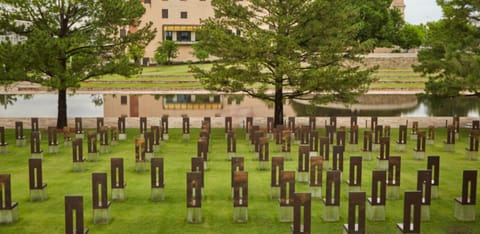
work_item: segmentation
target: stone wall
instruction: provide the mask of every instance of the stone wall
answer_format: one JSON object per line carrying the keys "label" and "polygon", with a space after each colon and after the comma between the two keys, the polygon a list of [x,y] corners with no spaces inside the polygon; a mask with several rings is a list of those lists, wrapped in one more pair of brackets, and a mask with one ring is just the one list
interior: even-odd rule
{"label": "stone wall", "polygon": [[418,63],[417,57],[417,53],[373,53],[365,56],[365,61],[368,66],[372,66],[379,65],[381,69],[403,68],[410,69],[412,65]]}

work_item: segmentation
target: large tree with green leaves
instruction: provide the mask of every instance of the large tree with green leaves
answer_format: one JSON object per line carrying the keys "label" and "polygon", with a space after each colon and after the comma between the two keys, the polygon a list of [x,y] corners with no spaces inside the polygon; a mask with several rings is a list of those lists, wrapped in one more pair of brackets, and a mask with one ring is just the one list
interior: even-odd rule
{"label": "large tree with green leaves", "polygon": [[361,68],[362,54],[371,52],[380,39],[371,33],[375,30],[368,31],[364,28],[374,22],[364,20],[362,5],[352,0],[273,0],[253,0],[247,1],[225,0],[212,0],[216,17],[205,20],[199,33],[202,39],[199,46],[213,56],[219,58],[213,65],[211,69],[203,70],[197,67],[191,67],[197,77],[205,87],[211,90],[226,92],[244,92],[254,97],[274,102],[274,113],[275,125],[283,124],[283,102],[288,99],[301,99],[310,100],[314,103],[322,103],[330,101],[338,101],[351,102],[358,95],[367,91],[369,84],[374,80],[369,76],[376,68]]}
{"label": "large tree with green leaves", "polygon": [[[133,46],[143,48],[154,38],[154,32],[151,28],[151,23],[141,25],[140,18],[145,11],[141,1],[133,0],[0,0],[0,34],[13,33],[26,37],[26,41],[16,44],[7,41],[0,44],[0,83],[8,84],[20,81],[27,81],[40,84],[58,92],[58,109],[57,128],[62,128],[67,125],[67,110],[66,95],[68,89],[77,89],[82,81],[108,74],[117,74],[128,76],[140,72],[140,67],[128,58],[128,48]],[[120,33],[124,30],[128,33]]]}
{"label": "large tree with green leaves", "polygon": [[429,78],[426,84],[426,92],[433,95],[440,96],[456,96],[465,92],[480,95],[480,2],[477,0],[437,0],[438,4],[442,7],[444,16],[441,20],[428,24],[428,29],[426,37],[425,46],[418,54],[419,65],[414,66],[414,70],[421,73]]}

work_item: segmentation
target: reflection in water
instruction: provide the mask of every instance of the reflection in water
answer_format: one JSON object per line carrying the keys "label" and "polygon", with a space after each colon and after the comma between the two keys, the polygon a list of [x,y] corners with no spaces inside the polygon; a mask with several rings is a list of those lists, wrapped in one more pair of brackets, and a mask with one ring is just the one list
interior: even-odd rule
{"label": "reflection in water", "polygon": [[[116,117],[124,115],[131,117],[159,117],[165,114],[172,116],[180,116],[184,114],[194,117],[213,116],[217,117],[226,116],[241,118],[248,116],[262,117],[273,116],[273,106],[269,103],[243,95],[186,94],[167,95],[153,94],[128,95],[120,94],[98,94],[94,95],[84,94],[74,94],[67,98],[68,113],[69,117]],[[348,105],[340,103],[332,103],[320,106],[316,106],[301,102],[293,101],[284,106],[284,116],[308,116],[312,115],[321,116],[349,116],[355,113],[360,116],[451,116],[455,115],[462,116],[478,117],[480,109],[480,97],[439,98],[411,95],[377,95],[365,95],[358,98],[357,103]],[[57,111],[57,94],[52,94],[27,95],[0,95],[0,102],[4,110],[0,112],[0,117],[56,117]]]}
{"label": "reflection in water", "polygon": [[480,104],[480,98],[476,97],[439,98],[420,95],[394,95],[371,94],[361,96],[357,99],[357,103],[352,104],[334,103],[317,106],[293,101],[292,106],[298,116],[307,116],[311,115],[322,116],[349,116],[355,113],[359,116],[410,116],[415,117],[438,116],[466,116],[475,117],[479,116]]}

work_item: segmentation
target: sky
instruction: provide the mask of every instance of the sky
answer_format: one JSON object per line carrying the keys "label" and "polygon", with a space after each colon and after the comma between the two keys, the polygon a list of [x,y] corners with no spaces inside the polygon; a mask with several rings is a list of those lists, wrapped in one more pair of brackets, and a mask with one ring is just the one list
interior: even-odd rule
{"label": "sky", "polygon": [[414,24],[419,24],[437,20],[442,17],[442,13],[441,8],[437,5],[436,0],[404,0],[406,6],[405,13],[405,19],[407,23]]}

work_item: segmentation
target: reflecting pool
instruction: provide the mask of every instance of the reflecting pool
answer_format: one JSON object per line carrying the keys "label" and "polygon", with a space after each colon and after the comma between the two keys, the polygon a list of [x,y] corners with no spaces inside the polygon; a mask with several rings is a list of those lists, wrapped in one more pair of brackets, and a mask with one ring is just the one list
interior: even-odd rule
{"label": "reflecting pool", "polygon": [[[159,117],[165,114],[172,116],[179,116],[186,114],[192,117],[214,116],[219,117],[223,116],[242,117],[248,116],[265,117],[273,115],[273,104],[244,95],[185,94],[164,95],[158,94],[76,94],[67,96],[68,117],[116,117],[121,116],[138,117],[142,116],[153,117]],[[307,116],[311,115],[324,116],[349,116],[355,113],[359,116],[397,116],[414,117],[437,116],[461,116],[478,117],[480,112],[480,97],[434,98],[409,94],[407,95],[369,94],[358,97],[357,103],[347,105],[342,103],[331,103],[323,105],[312,105],[306,102],[292,101],[284,105],[284,116]],[[57,117],[57,94],[43,94],[9,95],[0,95],[0,117],[6,118],[13,117]]]}

